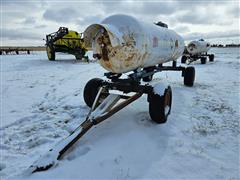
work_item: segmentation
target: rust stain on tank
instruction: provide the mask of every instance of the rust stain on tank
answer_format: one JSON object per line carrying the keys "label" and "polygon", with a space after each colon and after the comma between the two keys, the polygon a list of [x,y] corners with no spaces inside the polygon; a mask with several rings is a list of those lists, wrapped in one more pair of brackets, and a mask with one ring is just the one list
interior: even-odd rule
{"label": "rust stain on tank", "polygon": [[[108,32],[102,34],[97,40],[101,54],[100,64],[106,68],[107,69],[113,72],[121,72],[123,68],[124,69],[131,69],[132,67],[136,67],[136,65],[140,65],[142,61],[147,54],[143,55],[142,54],[142,53],[137,50],[136,46],[136,42],[134,38],[134,33],[126,34],[128,35],[123,35],[122,38],[124,41],[124,43],[117,45],[119,46],[113,47],[110,40],[111,39],[116,39],[112,33],[108,31]],[[145,43],[145,48],[147,48],[147,46]]]}
{"label": "rust stain on tank", "polygon": [[125,44],[126,46],[134,48],[136,44],[136,42],[134,38],[134,34],[132,32],[131,34],[123,35],[122,37],[125,42]]}
{"label": "rust stain on tank", "polygon": [[97,42],[100,48],[101,56],[104,61],[109,61],[109,57],[108,55],[109,51],[109,47],[111,44],[108,34],[105,30],[103,33],[104,34],[102,34],[97,38]]}
{"label": "rust stain on tank", "polygon": [[125,61],[131,61],[135,55],[134,53],[130,54],[129,54],[127,58],[126,57]]}
{"label": "rust stain on tank", "polygon": [[105,65],[108,69],[112,69],[112,63],[111,65],[110,61],[108,61],[104,63]]}
{"label": "rust stain on tank", "polygon": [[149,55],[147,54],[149,53],[145,52],[142,57],[141,59],[143,60],[147,58],[146,57]]}
{"label": "rust stain on tank", "polygon": [[104,61],[109,61],[108,52],[108,50],[105,44],[104,44],[102,48],[102,57]]}

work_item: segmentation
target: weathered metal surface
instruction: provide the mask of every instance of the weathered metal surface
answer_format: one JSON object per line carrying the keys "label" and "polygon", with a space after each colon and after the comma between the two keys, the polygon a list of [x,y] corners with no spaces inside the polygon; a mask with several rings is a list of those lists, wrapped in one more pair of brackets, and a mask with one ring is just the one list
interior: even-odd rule
{"label": "weathered metal surface", "polygon": [[204,53],[206,53],[211,47],[210,43],[205,41],[201,39],[202,40],[191,41],[187,46],[187,50],[190,54],[194,55]]}
{"label": "weathered metal surface", "polygon": [[94,56],[98,58],[101,65],[106,69],[111,72],[116,73],[122,73],[137,69],[138,68],[148,67],[174,60],[181,56],[184,49],[184,42],[181,36],[180,36],[172,30],[158,26],[154,24],[142,22],[137,20],[131,16],[121,15],[114,15],[103,20],[101,24],[93,24],[88,27],[87,28],[84,33],[84,39],[85,45],[87,49],[92,49]]}

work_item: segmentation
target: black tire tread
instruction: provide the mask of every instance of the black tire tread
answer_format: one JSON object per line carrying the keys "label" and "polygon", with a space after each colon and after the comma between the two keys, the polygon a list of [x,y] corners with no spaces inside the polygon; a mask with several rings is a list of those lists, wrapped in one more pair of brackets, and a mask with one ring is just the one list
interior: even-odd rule
{"label": "black tire tread", "polygon": [[84,93],[83,93],[85,104],[86,102],[87,106],[92,107],[93,103],[98,92],[99,88],[102,84],[103,80],[98,78],[94,78],[87,82],[87,83],[84,88]]}
{"label": "black tire tread", "polygon": [[214,54],[210,54],[209,57],[209,61],[212,62],[214,61]]}
{"label": "black tire tread", "polygon": [[[149,104],[149,114],[152,120],[158,124],[166,123],[168,115],[169,115],[171,111],[172,97],[172,92],[170,86],[165,90],[165,91],[164,95],[161,96],[157,94],[151,93],[153,94],[149,94],[148,98]],[[170,108],[168,113],[166,115],[165,113],[165,109],[164,104],[166,91],[170,91]]]}
{"label": "black tire tread", "polygon": [[206,57],[201,57],[201,64],[206,64],[207,57],[206,59]]}
{"label": "black tire tread", "polygon": [[183,55],[181,59],[181,63],[184,63],[182,64],[186,63],[187,57],[188,56]]}
{"label": "black tire tread", "polygon": [[193,86],[195,78],[195,68],[191,66],[189,67],[187,67],[184,72],[184,85],[191,87]]}
{"label": "black tire tread", "polygon": [[[47,54],[49,61],[55,61],[55,51],[53,47],[47,46],[46,48]],[[48,51],[50,51],[50,54],[48,54]],[[48,50],[48,48],[49,48],[49,49]]]}

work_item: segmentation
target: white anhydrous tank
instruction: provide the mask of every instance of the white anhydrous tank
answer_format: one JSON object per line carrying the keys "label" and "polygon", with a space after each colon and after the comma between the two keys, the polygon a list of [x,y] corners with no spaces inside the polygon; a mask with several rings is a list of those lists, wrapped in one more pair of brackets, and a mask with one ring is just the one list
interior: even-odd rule
{"label": "white anhydrous tank", "polygon": [[210,48],[211,47],[209,42],[207,42],[201,39],[202,40],[198,40],[192,41],[187,45],[187,50],[190,54],[194,55],[199,54],[206,53]]}
{"label": "white anhydrous tank", "polygon": [[92,49],[94,55],[98,58],[101,65],[107,70],[114,73],[121,73],[128,72],[140,68],[148,67],[174,60],[181,56],[184,50],[184,39],[172,30],[162,27],[156,25],[152,23],[148,23],[140,21],[130,16],[124,15],[114,15],[105,19],[99,24],[93,24],[87,27],[84,33],[84,39],[85,45],[87,49]]}

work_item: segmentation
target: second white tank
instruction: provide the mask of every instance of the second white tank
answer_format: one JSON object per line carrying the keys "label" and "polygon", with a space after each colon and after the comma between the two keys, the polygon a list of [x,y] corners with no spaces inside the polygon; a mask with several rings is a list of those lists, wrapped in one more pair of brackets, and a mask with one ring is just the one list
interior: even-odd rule
{"label": "second white tank", "polygon": [[207,42],[202,39],[198,40],[192,41],[187,45],[187,50],[191,55],[195,55],[205,53],[209,51],[207,50],[209,50],[211,46],[209,42]]}

